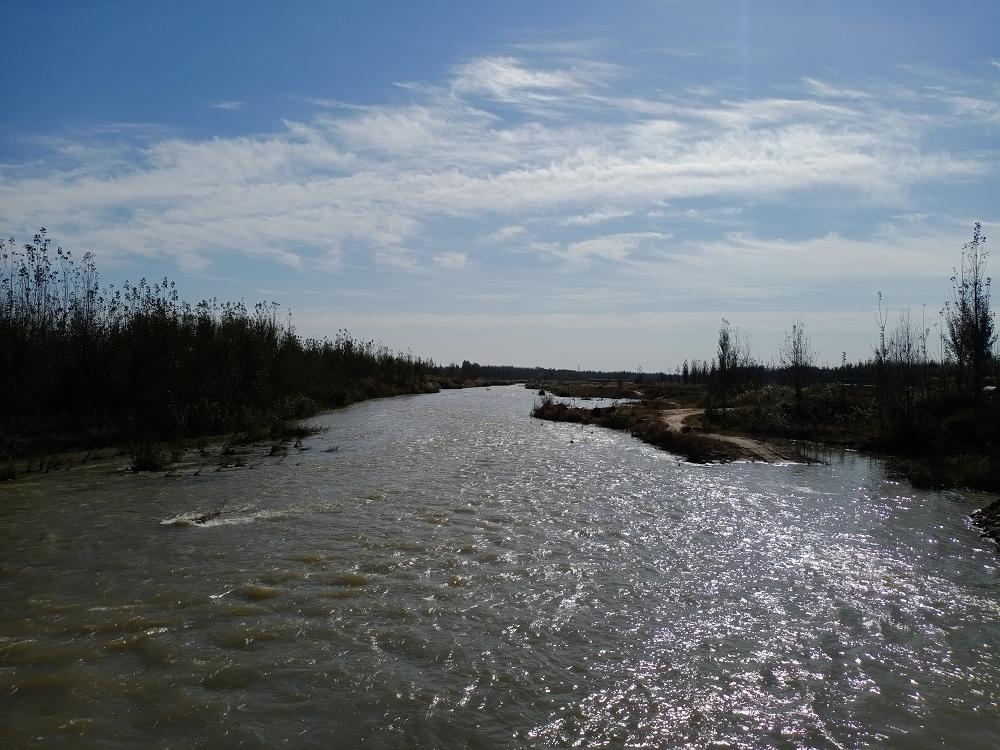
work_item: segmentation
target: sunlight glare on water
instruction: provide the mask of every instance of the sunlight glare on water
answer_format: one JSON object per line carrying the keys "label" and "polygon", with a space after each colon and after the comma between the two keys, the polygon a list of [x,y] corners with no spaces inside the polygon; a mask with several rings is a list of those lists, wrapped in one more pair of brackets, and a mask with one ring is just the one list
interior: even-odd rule
{"label": "sunlight glare on water", "polygon": [[[983,499],[921,490],[888,481],[878,463],[857,455],[831,456],[828,465],[687,465],[622,433],[529,419],[533,391],[509,386],[367,402],[314,419],[328,431],[307,440],[305,450],[241,471],[170,477],[76,470],[0,487],[0,727],[11,746],[114,745],[381,747],[995,747],[1000,745],[1000,591],[996,550],[980,539],[966,517]],[[203,526],[182,521],[217,507],[223,512]]]}

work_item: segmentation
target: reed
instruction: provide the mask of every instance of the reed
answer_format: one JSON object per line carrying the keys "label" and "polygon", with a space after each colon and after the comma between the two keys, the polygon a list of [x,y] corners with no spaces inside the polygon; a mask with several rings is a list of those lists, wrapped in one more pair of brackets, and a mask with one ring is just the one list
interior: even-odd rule
{"label": "reed", "polygon": [[0,455],[36,455],[76,447],[116,444],[138,445],[134,466],[154,465],[154,451],[146,447],[188,436],[260,431],[263,438],[273,422],[305,418],[321,408],[342,406],[365,398],[427,391],[433,363],[405,354],[398,354],[375,342],[358,340],[342,329],[331,339],[304,339],[295,333],[290,312],[280,310],[276,303],[206,300],[193,304],[183,301],[171,280],[102,285],[93,255],[86,253],[78,260],[61,248],[53,249],[44,229],[29,243],[18,248],[12,240],[0,241],[0,346],[5,362],[0,375]]}

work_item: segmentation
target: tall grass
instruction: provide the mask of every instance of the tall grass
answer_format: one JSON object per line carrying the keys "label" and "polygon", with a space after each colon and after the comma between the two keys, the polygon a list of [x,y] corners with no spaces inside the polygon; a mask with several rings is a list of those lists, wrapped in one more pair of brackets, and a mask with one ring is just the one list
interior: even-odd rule
{"label": "tall grass", "polygon": [[0,456],[74,445],[120,442],[147,445],[179,436],[230,432],[262,420],[301,418],[321,407],[344,405],[365,398],[424,390],[430,363],[339,332],[333,339],[301,339],[275,304],[204,300],[193,305],[182,300],[169,279],[102,286],[93,256],[87,253],[78,261],[61,247],[53,250],[44,230],[19,249],[12,240],[0,241],[0,429]]}

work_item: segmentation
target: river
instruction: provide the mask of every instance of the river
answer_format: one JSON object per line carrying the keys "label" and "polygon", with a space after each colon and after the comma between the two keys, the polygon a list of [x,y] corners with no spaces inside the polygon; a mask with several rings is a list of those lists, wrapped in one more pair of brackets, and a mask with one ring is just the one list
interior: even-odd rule
{"label": "river", "polygon": [[[325,429],[283,460],[268,458],[254,468],[168,477],[78,469],[0,486],[0,731],[4,747],[177,747],[458,748],[637,747],[994,748],[1000,746],[1000,556],[966,518],[985,499],[953,492],[924,492],[887,479],[879,462],[854,454],[830,456],[828,465],[690,465],[617,432],[529,419],[534,393],[517,386],[370,401],[312,419]],[[185,525],[176,519],[219,509],[222,514],[203,525]]]}

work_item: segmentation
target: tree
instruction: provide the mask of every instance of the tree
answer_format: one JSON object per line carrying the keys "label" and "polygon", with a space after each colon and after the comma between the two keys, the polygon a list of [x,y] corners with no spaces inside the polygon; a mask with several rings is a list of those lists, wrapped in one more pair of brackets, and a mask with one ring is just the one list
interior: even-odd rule
{"label": "tree", "polygon": [[882,292],[878,291],[877,296],[878,303],[875,318],[879,333],[879,340],[877,345],[873,348],[875,372],[875,391],[878,408],[879,426],[880,433],[884,433],[888,406],[889,391],[888,384],[888,375],[889,347],[886,335],[886,328],[888,320],[888,312],[882,308]]}
{"label": "tree", "polygon": [[945,343],[948,353],[955,358],[958,369],[958,382],[961,389],[966,369],[971,369],[971,383],[977,403],[982,397],[982,386],[996,337],[993,313],[991,309],[991,278],[986,275],[986,261],[989,253],[983,248],[987,238],[982,234],[981,223],[975,222],[972,240],[963,245],[960,264],[952,276],[952,298],[945,303]]}
{"label": "tree", "polygon": [[808,368],[813,365],[814,357],[810,340],[805,334],[802,320],[798,319],[793,322],[792,332],[786,332],[785,340],[779,349],[779,358],[782,365],[790,371],[795,395],[795,409],[797,417],[802,415],[802,390],[804,386]]}
{"label": "tree", "polygon": [[737,384],[741,368],[749,367],[750,361],[749,345],[741,336],[739,329],[723,318],[718,337],[717,348],[717,374],[718,388],[721,398],[721,405],[723,409],[728,408],[729,396]]}
{"label": "tree", "polygon": [[894,389],[897,401],[896,410],[908,423],[912,420],[913,414],[917,365],[919,361],[920,334],[915,330],[912,324],[909,309],[901,310],[896,327],[891,336],[889,346],[894,378]]}

